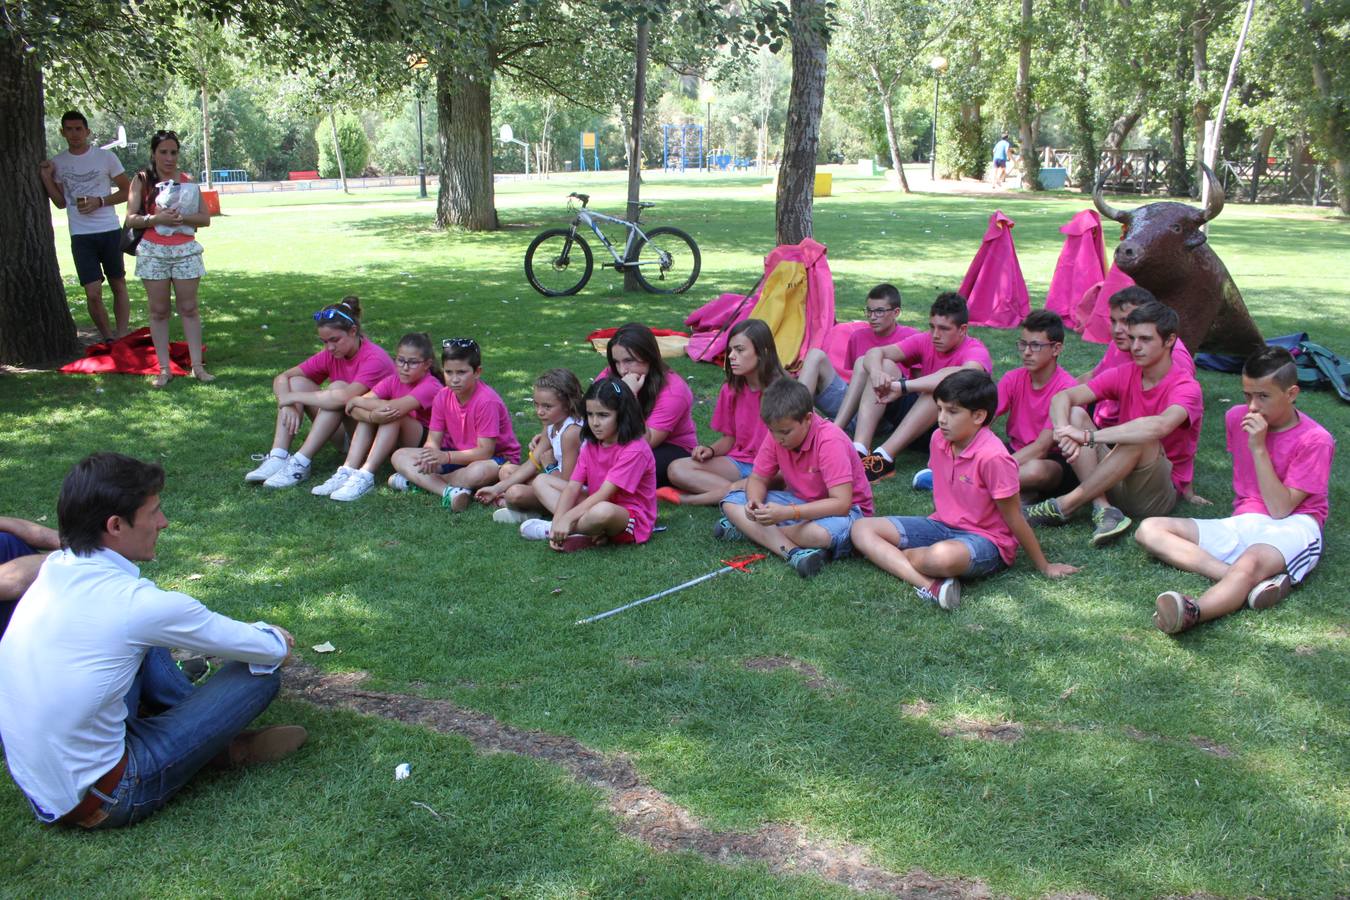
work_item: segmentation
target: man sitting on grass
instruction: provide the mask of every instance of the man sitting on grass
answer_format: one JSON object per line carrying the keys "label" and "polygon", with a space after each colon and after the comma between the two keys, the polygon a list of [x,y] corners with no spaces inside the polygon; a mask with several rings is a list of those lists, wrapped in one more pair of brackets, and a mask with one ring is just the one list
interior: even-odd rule
{"label": "man sitting on grass", "polygon": [[[1107,345],[1101,360],[1091,373],[1081,379],[1085,385],[1093,378],[1113,368],[1131,364],[1130,341],[1126,319],[1135,308],[1147,302],[1157,302],[1155,296],[1149,291],[1134,284],[1113,294],[1108,300],[1112,342]],[[1092,418],[1098,428],[1104,428],[1118,423],[1118,406],[1113,400],[1098,400],[1092,412]],[[1172,352],[1173,364],[1194,376],[1196,368],[1192,354],[1179,336]]]}
{"label": "man sitting on grass", "polygon": [[[928,332],[911,336],[897,345],[874,348],[864,355],[861,374],[855,368],[854,379],[866,378],[874,396],[861,400],[853,446],[861,456],[869,482],[892,477],[895,469],[894,457],[912,442],[929,434],[937,421],[937,406],[931,394],[945,377],[963,368],[974,369],[988,374],[992,372],[992,360],[983,343],[968,335],[968,310],[965,298],[952,291],[938,295],[931,307]],[[867,448],[882,423],[895,429],[882,444],[868,454]],[[908,377],[899,370],[901,365],[909,367],[914,377]]]}
{"label": "man sitting on grass", "polygon": [[1322,532],[1328,513],[1328,488],[1335,443],[1328,431],[1294,406],[1299,392],[1295,360],[1285,348],[1268,347],[1246,359],[1241,379],[1245,402],[1230,409],[1225,417],[1227,448],[1233,459],[1234,515],[1226,519],[1148,518],[1140,525],[1135,538],[1149,553],[1180,569],[1208,577],[1216,582],[1197,599],[1173,590],[1157,596],[1154,624],[1171,635],[1247,606],[1260,611],[1279,602],[1316,567],[1322,552]]}
{"label": "man sitting on grass", "polygon": [[[57,505],[62,551],[48,556],[0,640],[0,737],[10,772],[40,821],[88,829],[129,826],[158,810],[205,764],[225,766],[271,761],[287,755],[305,742],[304,728],[278,725],[255,732],[242,731],[277,696],[280,667],[294,642],[286,630],[263,623],[250,625],[213,613],[186,594],[162,590],[140,575],[135,563],[154,559],[158,534],[168,524],[159,502],[165,476],[162,467],[108,452],[82,459],[65,478]],[[172,661],[170,645],[234,659],[196,689]]]}
{"label": "man sitting on grass", "polygon": [[[1065,525],[1082,506],[1092,504],[1095,528],[1091,541],[1096,547],[1126,532],[1135,518],[1168,514],[1180,498],[1208,504],[1192,492],[1193,465],[1203,417],[1203,394],[1196,379],[1174,363],[1172,353],[1179,319],[1173,309],[1155,301],[1142,304],[1127,316],[1133,365],[1112,368],[1088,382],[1061,392],[1052,399],[1050,410],[1058,447],[1080,477],[1081,483],[1071,491],[1026,507],[1026,518],[1034,525]],[[1097,429],[1084,408],[1101,398],[1118,402],[1120,425]]]}

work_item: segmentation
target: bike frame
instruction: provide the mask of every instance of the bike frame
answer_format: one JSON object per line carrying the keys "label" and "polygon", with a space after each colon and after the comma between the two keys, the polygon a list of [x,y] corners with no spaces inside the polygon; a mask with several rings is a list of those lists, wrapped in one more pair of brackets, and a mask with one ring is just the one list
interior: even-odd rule
{"label": "bike frame", "polygon": [[[632,251],[639,239],[645,241],[649,238],[637,223],[602,213],[583,208],[578,210],[572,225],[574,238],[579,225],[584,225],[590,229],[611,255],[614,267],[639,266],[643,264],[637,261],[629,262]],[[626,228],[628,233],[625,243],[623,256],[621,257],[608,237],[602,232],[598,223],[601,221],[611,223]],[[660,264],[660,260],[649,260],[646,264]]]}

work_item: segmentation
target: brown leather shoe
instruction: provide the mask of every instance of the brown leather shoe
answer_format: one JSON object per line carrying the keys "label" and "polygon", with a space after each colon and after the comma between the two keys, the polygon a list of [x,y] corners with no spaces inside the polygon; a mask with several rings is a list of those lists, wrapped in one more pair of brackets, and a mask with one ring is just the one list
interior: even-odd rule
{"label": "brown leather shoe", "polygon": [[304,727],[293,725],[279,725],[262,729],[242,732],[232,740],[229,749],[229,761],[231,766],[244,766],[278,761],[293,753],[306,742],[308,735]]}

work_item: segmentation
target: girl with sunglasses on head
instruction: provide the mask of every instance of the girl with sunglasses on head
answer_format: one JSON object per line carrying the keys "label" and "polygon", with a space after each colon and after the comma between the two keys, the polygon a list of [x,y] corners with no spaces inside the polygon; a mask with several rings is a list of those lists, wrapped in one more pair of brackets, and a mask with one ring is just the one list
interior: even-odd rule
{"label": "girl with sunglasses on head", "polygon": [[599,376],[618,379],[632,390],[638,400],[646,424],[646,439],[654,452],[658,487],[669,486],[668,469],[673,461],[689,456],[698,443],[697,432],[691,414],[693,399],[691,390],[682,378],[665,363],[651,328],[639,323],[629,323],[620,327],[607,345],[607,367]]}
{"label": "girl with sunglasses on head", "polygon": [[384,378],[368,392],[347,402],[345,412],[358,423],[352,435],[346,460],[327,481],[311,489],[311,493],[338,501],[354,501],[374,488],[376,473],[397,448],[421,446],[427,437],[433,402],[444,386],[443,373],[435,361],[431,339],[426,333],[409,333],[400,340],[395,358],[397,373]]}
{"label": "girl with sunglasses on head", "polygon": [[166,386],[171,378],[169,347],[170,294],[173,294],[189,350],[192,372],[199,381],[209,382],[215,379],[203,366],[202,327],[198,304],[199,279],[205,274],[201,246],[196,240],[196,229],[210,226],[210,214],[202,207],[200,191],[185,173],[178,171],[179,139],[173,131],[157,131],[152,138],[150,164],[133,179],[129,187],[127,225],[144,230],[142,239],[136,250],[136,276],[142,279],[147,294],[150,330],[160,370],[152,383],[157,389]]}
{"label": "girl with sunglasses on head", "polygon": [[[362,395],[396,371],[387,352],[365,336],[360,327],[361,307],[358,297],[348,296],[338,303],[327,306],[313,315],[323,349],[302,363],[279,374],[272,383],[278,409],[272,449],[259,466],[246,474],[245,481],[271,488],[290,487],[309,479],[312,456],[343,426],[352,433],[357,423],[345,410],[349,401]],[[299,452],[291,456],[289,449],[307,414],[313,421]]]}
{"label": "girl with sunglasses on head", "polygon": [[585,416],[582,447],[575,467],[560,492],[555,476],[542,476],[534,481],[541,504],[553,512],[552,522],[532,518],[521,525],[521,534],[528,539],[548,539],[552,548],[566,553],[602,544],[642,544],[650,538],[657,517],[655,456],[646,438],[647,428],[636,395],[620,379],[604,378],[593,383],[584,396]]}

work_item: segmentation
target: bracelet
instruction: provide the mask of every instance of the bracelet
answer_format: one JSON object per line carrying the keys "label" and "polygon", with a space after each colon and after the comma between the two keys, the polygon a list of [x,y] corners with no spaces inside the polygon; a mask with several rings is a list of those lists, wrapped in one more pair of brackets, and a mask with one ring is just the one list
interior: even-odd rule
{"label": "bracelet", "polygon": [[799,508],[796,504],[792,504],[793,516],[794,519],[802,519]]}
{"label": "bracelet", "polygon": [[907,381],[906,377],[902,375],[899,380],[900,382],[900,392],[902,397],[907,395],[908,390],[907,387]]}
{"label": "bracelet", "polygon": [[538,471],[542,473],[544,471],[544,467],[534,455],[532,451],[527,451],[528,460],[532,462]]}
{"label": "bracelet", "polygon": [[1085,445],[1090,448],[1096,446],[1095,431],[1084,429],[1085,439]]}

